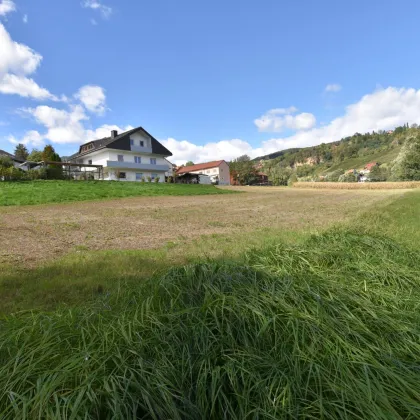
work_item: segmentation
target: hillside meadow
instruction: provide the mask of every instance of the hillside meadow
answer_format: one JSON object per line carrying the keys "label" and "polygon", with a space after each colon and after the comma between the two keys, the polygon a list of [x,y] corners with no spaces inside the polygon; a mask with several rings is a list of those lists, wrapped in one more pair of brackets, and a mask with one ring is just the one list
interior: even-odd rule
{"label": "hillside meadow", "polygon": [[[420,234],[420,191],[310,191],[279,188],[275,190],[213,197],[233,207],[233,199],[250,200],[237,214],[251,213],[251,220],[270,213],[263,230],[254,225],[247,230],[244,225],[237,230],[224,225],[225,235],[210,234],[158,250],[102,251],[81,251],[39,266],[20,269],[9,265],[8,275],[0,284],[2,295],[12,303],[3,307],[0,334],[0,418],[105,419],[125,418],[164,419],[320,419],[416,419],[420,417],[419,369],[420,341],[419,284]],[[85,298],[54,305],[47,299],[56,293],[52,283],[67,284],[67,294],[84,279],[91,288],[84,289]],[[26,311],[15,312],[12,301],[25,296],[34,298],[32,311],[26,300]],[[292,217],[292,208],[298,215],[292,224],[284,225],[282,220]],[[209,223],[227,223],[216,218],[209,207]],[[17,295],[7,295],[15,282],[20,282]],[[111,281],[101,284],[101,275]],[[331,211],[325,212],[325,202]]]}

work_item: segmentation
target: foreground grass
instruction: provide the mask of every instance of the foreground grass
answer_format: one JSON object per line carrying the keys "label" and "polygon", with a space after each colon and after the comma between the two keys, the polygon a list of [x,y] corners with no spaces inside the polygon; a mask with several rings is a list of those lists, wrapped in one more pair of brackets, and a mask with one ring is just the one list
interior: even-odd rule
{"label": "foreground grass", "polygon": [[218,194],[229,193],[229,191],[220,190],[211,185],[187,185],[179,184],[120,182],[116,181],[35,181],[31,182],[0,182],[0,206],[23,205],[29,205],[51,203],[55,203],[128,197],[137,196],[178,196],[197,195]]}
{"label": "foreground grass", "polygon": [[175,268],[134,288],[120,289],[117,293],[102,296],[95,304],[85,308],[11,316],[0,322],[0,417],[5,419],[26,418],[85,418],[233,419],[348,418],[391,419],[420,417],[419,369],[420,331],[418,253],[384,237],[360,235],[343,229],[312,237],[303,244],[293,246],[281,244],[248,253],[244,264],[210,262]]}
{"label": "foreground grass", "polygon": [[[54,418],[112,419],[119,418],[191,419],[203,418],[216,419],[420,419],[419,365],[420,345],[420,319],[419,228],[420,194],[415,190],[350,222],[320,234],[304,235],[293,241],[286,236],[276,238],[265,231],[254,242],[259,247],[239,256],[232,251],[222,260],[215,259],[218,240],[210,241],[215,252],[204,262],[194,263],[184,251],[185,265],[168,270],[159,264],[162,255],[150,253],[144,261],[134,252],[128,260],[127,253],[104,254],[100,261],[91,254],[79,254],[80,261],[73,260],[72,283],[77,284],[90,276],[97,281],[96,272],[110,272],[108,279],[119,282],[119,287],[111,288],[109,283],[97,289],[95,301],[83,306],[44,312],[25,312],[4,317],[0,322],[0,419]],[[33,293],[37,288],[49,294],[42,277],[69,282],[69,271],[57,265],[54,269],[40,268],[33,280]],[[140,266],[156,273],[150,278],[139,276]],[[129,262],[124,272],[126,283],[118,275],[118,268]],[[167,255],[179,258],[168,243]],[[222,250],[235,249],[235,243],[227,243]],[[269,240],[262,246],[259,242],[265,234]]]}
{"label": "foreground grass", "polygon": [[0,277],[0,315],[29,310],[54,310],[59,307],[81,305],[94,301],[101,295],[117,293],[119,289],[133,288],[154,276],[167,272],[172,267],[206,261],[217,260],[236,261],[243,264],[243,253],[251,247],[266,247],[282,241],[289,243],[301,243],[308,235],[307,231],[285,230],[263,228],[249,232],[232,235],[218,234],[204,235],[192,241],[186,240],[175,242],[168,242],[163,248],[148,250],[132,250],[90,251],[81,249],[55,261],[33,268],[20,268],[17,264],[3,265]]}

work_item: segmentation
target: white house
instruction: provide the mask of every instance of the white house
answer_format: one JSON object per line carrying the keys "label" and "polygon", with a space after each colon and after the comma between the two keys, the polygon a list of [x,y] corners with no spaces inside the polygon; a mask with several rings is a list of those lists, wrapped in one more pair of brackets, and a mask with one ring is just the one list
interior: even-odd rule
{"label": "white house", "polygon": [[221,185],[230,185],[230,172],[229,165],[223,160],[219,160],[221,161],[216,161],[187,166],[182,167],[177,170],[177,175],[181,175],[187,173],[207,175],[210,177],[213,182],[217,182]]}
{"label": "white house", "polygon": [[150,177],[154,180],[159,177],[159,182],[165,182],[165,175],[172,169],[172,165],[166,158],[173,154],[167,149],[157,140],[141,127],[132,130],[119,134],[116,130],[111,131],[111,136],[103,139],[91,141],[80,146],[79,152],[69,157],[69,161],[73,163],[96,165],[102,165],[104,169],[104,180],[140,181],[144,178]]}

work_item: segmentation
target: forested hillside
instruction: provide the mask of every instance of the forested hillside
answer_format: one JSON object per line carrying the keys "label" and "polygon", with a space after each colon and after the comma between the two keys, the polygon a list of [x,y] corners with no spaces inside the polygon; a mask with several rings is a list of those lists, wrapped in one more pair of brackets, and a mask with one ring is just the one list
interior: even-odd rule
{"label": "forested hillside", "polygon": [[[255,159],[258,169],[266,173],[273,184],[278,185],[284,185],[291,182],[302,181],[354,181],[358,180],[357,176],[363,175],[366,165],[370,163],[376,163],[372,169],[373,174],[369,180],[376,181],[414,179],[420,175],[420,159],[419,163],[419,175],[416,175],[415,168],[403,174],[396,164],[413,148],[414,143],[420,143],[420,128],[414,123],[411,127],[407,124],[393,130],[368,133],[363,134],[359,133],[335,142],[299,149],[290,149],[268,155]],[[411,163],[416,166],[416,162]]]}

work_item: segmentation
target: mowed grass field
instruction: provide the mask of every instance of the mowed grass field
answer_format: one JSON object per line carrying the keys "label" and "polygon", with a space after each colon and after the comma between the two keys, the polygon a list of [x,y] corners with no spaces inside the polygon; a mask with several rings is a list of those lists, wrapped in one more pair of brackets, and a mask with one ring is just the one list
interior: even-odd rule
{"label": "mowed grass field", "polygon": [[142,183],[110,181],[57,181],[53,180],[49,181],[40,180],[29,182],[2,182],[0,185],[0,206],[30,205],[39,204],[69,202],[115,198],[119,198],[141,196],[180,196],[195,195],[222,194],[227,192],[218,189],[211,185],[190,185],[159,183]]}
{"label": "mowed grass field", "polygon": [[[420,348],[420,270],[420,191],[328,191],[256,188],[242,194],[205,197],[162,197],[101,201],[99,206],[82,203],[6,208],[0,209],[2,239],[7,245],[0,285],[2,319],[0,325],[0,418],[105,419],[124,418],[199,419],[415,419],[420,418],[419,366]],[[14,245],[28,235],[26,246],[61,229],[60,222],[69,224],[67,234],[79,240],[78,247],[62,245],[52,239],[58,253],[34,251],[34,259]],[[143,229],[156,236],[161,230],[168,234],[140,249]],[[105,242],[104,238],[124,221],[135,229],[120,229],[120,241]],[[90,225],[100,238],[96,242],[81,235]],[[69,222],[70,213],[79,217]]]}

